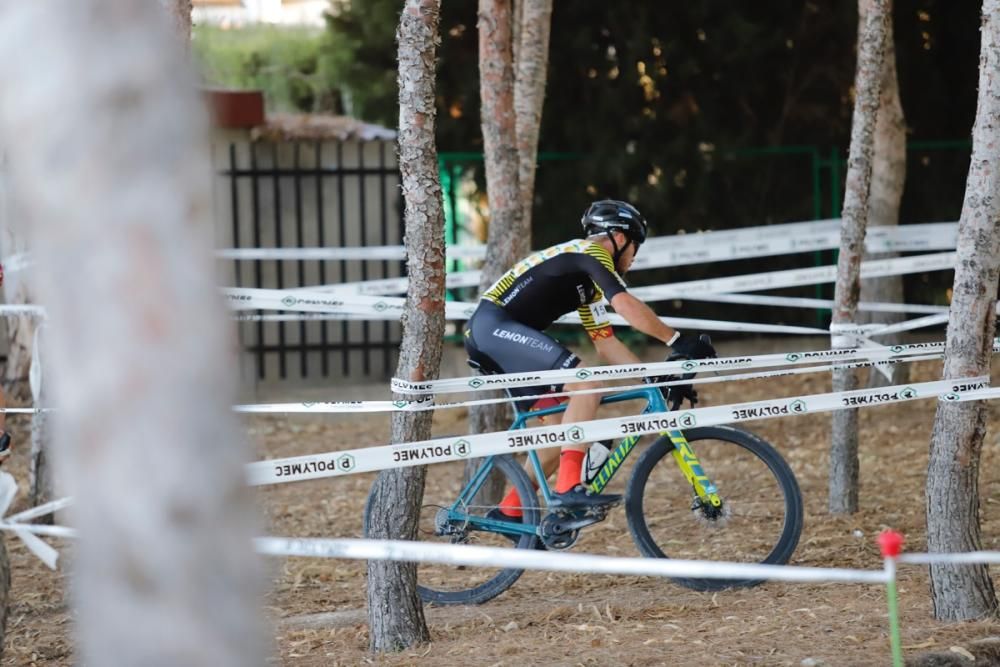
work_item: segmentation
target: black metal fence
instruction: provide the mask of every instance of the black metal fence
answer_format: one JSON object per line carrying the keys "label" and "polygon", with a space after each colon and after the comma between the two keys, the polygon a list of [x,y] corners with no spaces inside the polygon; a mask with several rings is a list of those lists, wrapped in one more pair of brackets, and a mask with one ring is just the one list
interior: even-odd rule
{"label": "black metal fence", "polygon": [[[394,142],[381,140],[329,142],[230,142],[227,155],[216,157],[225,160],[216,192],[217,218],[230,220],[229,231],[219,224],[217,246],[239,248],[291,248],[402,245],[403,231],[400,179]],[[350,320],[310,320],[302,321],[253,321],[240,323],[240,342],[253,357],[256,376],[259,380],[340,377],[386,379],[393,373],[401,337],[399,322]],[[381,260],[254,260],[234,260],[226,273],[233,286],[284,289],[404,276],[404,262]]]}

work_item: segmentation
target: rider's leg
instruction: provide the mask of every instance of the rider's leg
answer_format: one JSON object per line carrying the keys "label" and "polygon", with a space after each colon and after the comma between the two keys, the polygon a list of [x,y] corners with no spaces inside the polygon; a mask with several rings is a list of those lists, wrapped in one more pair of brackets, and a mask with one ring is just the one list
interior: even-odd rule
{"label": "rider's leg", "polygon": [[[587,447],[584,443],[564,445],[560,453],[559,460],[559,472],[555,489],[556,493],[565,493],[581,483],[581,471]],[[595,417],[600,400],[600,394],[576,394],[571,397],[566,410],[563,415],[562,424],[567,425],[590,420]],[[597,382],[579,382],[565,385],[565,391],[574,391],[599,388],[601,384]]]}
{"label": "rider's leg", "polygon": [[[587,448],[585,443],[564,446],[561,450],[554,448],[545,448],[537,450],[538,460],[547,479],[558,469],[559,473],[554,490],[557,493],[565,493],[580,484],[582,467]],[[581,421],[585,421],[595,418],[601,395],[596,394],[578,394],[571,396],[561,423],[567,425]],[[509,516],[520,516],[520,500],[515,489],[510,489],[499,505],[503,513]],[[598,382],[577,382],[564,385],[564,391],[574,391],[599,388],[602,384]],[[539,485],[533,467],[528,460],[525,464],[525,469],[537,489]]]}

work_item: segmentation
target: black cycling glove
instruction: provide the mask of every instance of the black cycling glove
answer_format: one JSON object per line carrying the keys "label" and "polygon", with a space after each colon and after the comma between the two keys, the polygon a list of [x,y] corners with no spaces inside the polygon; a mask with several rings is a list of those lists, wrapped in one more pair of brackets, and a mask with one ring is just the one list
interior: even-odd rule
{"label": "black cycling glove", "polygon": [[691,359],[713,358],[717,356],[716,349],[712,346],[710,337],[706,334],[681,334],[671,345],[672,357],[676,356]]}

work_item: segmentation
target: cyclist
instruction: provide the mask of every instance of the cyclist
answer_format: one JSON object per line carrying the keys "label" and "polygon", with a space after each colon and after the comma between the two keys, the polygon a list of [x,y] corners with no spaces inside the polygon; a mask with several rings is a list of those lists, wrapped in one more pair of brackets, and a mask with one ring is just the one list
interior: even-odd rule
{"label": "cyclist", "polygon": [[[647,237],[647,222],[637,209],[625,201],[603,200],[591,203],[581,220],[585,238],[563,243],[534,253],[517,263],[484,293],[465,329],[464,340],[469,359],[487,372],[514,373],[578,367],[581,359],[542,331],[558,318],[576,309],[601,359],[610,364],[638,363],[638,358],[615,336],[605,309],[605,300],[634,328],[667,344],[674,352],[692,358],[715,356],[714,348],[695,334],[682,334],[661,321],[645,303],[630,294],[622,277],[629,269],[638,250]],[[546,477],[559,467],[552,505],[564,507],[594,507],[620,502],[620,494],[591,494],[582,483],[587,444],[566,444],[559,453],[552,447],[538,452]],[[599,394],[575,394],[570,398],[561,423],[567,424],[594,419],[600,399]],[[520,502],[515,490],[510,490],[499,505],[499,512],[509,517],[521,517]],[[559,385],[511,389],[513,395],[524,396],[560,390]],[[601,387],[600,381],[582,381],[564,384],[566,392]]]}

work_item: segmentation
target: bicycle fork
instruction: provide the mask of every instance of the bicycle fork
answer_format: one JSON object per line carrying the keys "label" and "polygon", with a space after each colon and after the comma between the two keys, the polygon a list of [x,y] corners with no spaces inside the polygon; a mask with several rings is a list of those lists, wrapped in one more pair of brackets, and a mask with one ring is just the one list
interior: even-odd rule
{"label": "bicycle fork", "polygon": [[714,508],[721,511],[722,500],[719,496],[717,487],[707,476],[698,458],[684,435],[682,431],[669,431],[663,434],[669,437],[674,446],[672,454],[678,466],[693,489],[697,498],[695,509],[699,506],[705,508]]}

